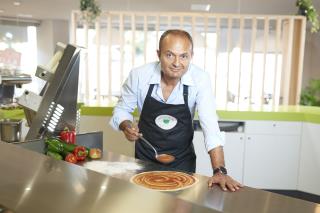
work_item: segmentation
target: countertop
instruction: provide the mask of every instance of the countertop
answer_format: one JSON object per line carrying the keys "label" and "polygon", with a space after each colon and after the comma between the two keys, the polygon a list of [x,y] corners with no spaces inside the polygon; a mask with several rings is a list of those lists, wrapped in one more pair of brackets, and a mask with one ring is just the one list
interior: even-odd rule
{"label": "countertop", "polygon": [[127,181],[87,169],[84,167],[57,160],[36,152],[30,151],[12,144],[7,144],[0,142],[0,205],[12,210],[16,213],[64,213],[68,212],[75,213],[138,213],[151,212],[155,213],[184,212],[203,212],[205,213],[218,211],[190,203],[171,195],[145,189]]}
{"label": "countertop", "polygon": [[[286,121],[298,121],[314,123],[320,123],[320,107],[306,106],[294,105],[296,106],[289,106],[267,107],[248,107],[228,106],[223,108],[221,107],[216,110],[220,120],[263,120]],[[81,106],[81,115],[88,116],[112,116],[113,106]],[[24,113],[22,109],[12,110],[0,110],[0,118],[24,118]],[[137,115],[137,111],[133,114]],[[194,118],[197,119],[197,114]]]}
{"label": "countertop", "polygon": [[198,175],[199,182],[190,188],[175,192],[159,192],[141,187],[129,182],[132,175],[145,171],[166,169],[165,167],[109,152],[103,152],[103,159],[85,162],[80,165],[75,165],[65,162],[56,160],[42,154],[24,149],[15,145],[0,142],[0,204],[16,211],[25,213],[34,212],[58,213],[63,212],[110,212],[114,213],[121,212],[157,212],[203,212],[254,213],[258,212],[271,213],[285,212],[296,213],[320,213],[320,205],[318,204],[247,187],[242,188],[239,192],[223,192],[217,185],[210,190],[207,186],[207,177]]}
{"label": "countertop", "polygon": [[[294,105],[296,106],[289,106],[267,107],[248,107],[228,106],[223,108],[221,107],[216,110],[220,120],[263,120],[286,121],[298,121],[316,123],[320,123],[320,107],[306,106]],[[81,109],[81,115],[102,116],[112,116],[113,106],[106,107],[84,106]],[[197,115],[195,115],[195,119],[197,119]],[[134,113],[137,115],[137,112]]]}

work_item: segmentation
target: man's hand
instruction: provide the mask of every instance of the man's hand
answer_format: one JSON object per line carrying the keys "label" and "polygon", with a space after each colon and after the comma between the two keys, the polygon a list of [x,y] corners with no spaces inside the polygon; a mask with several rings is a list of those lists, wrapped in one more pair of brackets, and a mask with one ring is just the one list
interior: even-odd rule
{"label": "man's hand", "polygon": [[208,185],[210,188],[213,187],[214,184],[218,184],[221,188],[224,192],[225,191],[229,190],[233,192],[239,190],[243,185],[233,179],[229,176],[221,173],[217,173],[211,177],[208,182]]}
{"label": "man's hand", "polygon": [[127,120],[124,121],[120,123],[119,129],[122,130],[126,138],[130,141],[134,141],[138,140],[139,137],[141,133],[139,133],[139,129],[137,125],[132,123],[131,121]]}

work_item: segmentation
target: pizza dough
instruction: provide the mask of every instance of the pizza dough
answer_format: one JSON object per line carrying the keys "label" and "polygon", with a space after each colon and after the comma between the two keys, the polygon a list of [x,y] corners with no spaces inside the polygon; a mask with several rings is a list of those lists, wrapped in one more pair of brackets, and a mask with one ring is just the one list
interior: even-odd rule
{"label": "pizza dough", "polygon": [[192,186],[193,185],[198,182],[197,178],[191,175],[182,172],[170,171],[152,171],[148,172],[144,172],[133,176],[130,181],[138,185],[140,185],[150,189],[152,189],[160,191],[175,191],[185,189]]}

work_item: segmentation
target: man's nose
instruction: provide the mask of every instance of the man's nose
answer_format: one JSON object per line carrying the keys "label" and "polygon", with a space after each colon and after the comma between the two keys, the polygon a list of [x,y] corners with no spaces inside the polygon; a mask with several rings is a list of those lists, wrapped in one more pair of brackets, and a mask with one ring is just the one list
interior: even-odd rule
{"label": "man's nose", "polygon": [[180,65],[180,61],[179,57],[175,57],[173,63],[174,66],[177,67]]}

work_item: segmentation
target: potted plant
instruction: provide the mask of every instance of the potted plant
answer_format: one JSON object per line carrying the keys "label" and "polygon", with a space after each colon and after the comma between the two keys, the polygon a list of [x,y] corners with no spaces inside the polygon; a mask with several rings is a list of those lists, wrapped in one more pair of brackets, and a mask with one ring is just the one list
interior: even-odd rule
{"label": "potted plant", "polygon": [[89,23],[91,23],[95,21],[97,17],[99,17],[101,13],[101,9],[100,8],[97,4],[95,0],[80,0],[80,8],[82,15],[83,19]]}
{"label": "potted plant", "polygon": [[309,84],[306,88],[302,90],[300,97],[300,105],[315,106],[320,106],[320,79],[316,80],[317,79],[312,79]]}
{"label": "potted plant", "polygon": [[313,5],[312,0],[297,0],[296,5],[298,8],[298,14],[301,15],[306,16],[308,22],[309,21],[311,24],[311,31],[312,33],[317,32],[319,31],[320,27],[318,16],[319,16],[316,10]]}

